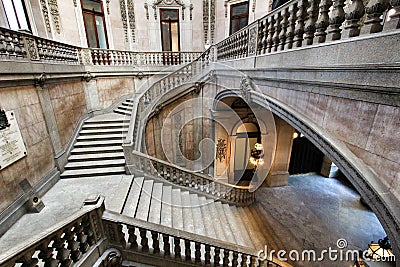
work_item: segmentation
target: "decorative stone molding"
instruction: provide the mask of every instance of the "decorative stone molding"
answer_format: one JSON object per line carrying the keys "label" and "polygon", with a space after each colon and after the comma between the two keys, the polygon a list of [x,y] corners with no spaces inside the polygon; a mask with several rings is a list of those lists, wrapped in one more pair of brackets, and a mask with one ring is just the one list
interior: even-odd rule
{"label": "decorative stone molding", "polygon": [[133,0],[127,0],[128,12],[129,23],[130,29],[131,34],[132,42],[136,42],[135,31],[135,13]]}
{"label": "decorative stone molding", "polygon": [[148,21],[149,19],[149,15],[148,4],[146,3],[144,3],[144,7],[146,12],[146,17]]}
{"label": "decorative stone molding", "polygon": [[182,9],[182,20],[184,20],[185,14],[185,5],[182,0],[156,0],[152,5],[152,7],[154,11],[154,17],[156,21],[158,18],[157,11],[157,7],[160,6],[180,6]]}
{"label": "decorative stone molding", "polygon": [[[204,42],[206,45],[208,40],[210,45],[214,43],[215,22],[215,0],[203,0],[203,24],[204,38]],[[210,24],[209,21],[209,15],[210,17]],[[210,30],[209,28],[210,25]]]}
{"label": "decorative stone molding", "polygon": [[36,43],[34,38],[24,37],[25,45],[27,52],[28,58],[33,61],[37,61],[40,60],[40,59]]}
{"label": "decorative stone molding", "polygon": [[226,141],[225,139],[219,138],[217,142],[216,149],[216,159],[218,159],[221,163],[223,159],[226,159],[227,146]]}
{"label": "decorative stone molding", "polygon": [[[256,4],[256,0],[253,0],[252,9],[252,13],[255,13]],[[271,2],[272,2],[272,1],[271,0]]]}
{"label": "decorative stone molding", "polygon": [[110,0],[106,0],[106,4],[107,14],[110,15]]}
{"label": "decorative stone molding", "polygon": [[60,34],[61,32],[60,17],[58,5],[57,0],[47,0],[49,1],[48,3],[50,11],[50,13],[52,16],[53,24],[55,28],[57,33]]}
{"label": "decorative stone molding", "polygon": [[73,0],[74,7],[77,7],[77,0]]}
{"label": "decorative stone molding", "polygon": [[193,18],[193,13],[192,15],[194,7],[193,4],[190,4],[190,20],[194,19]]}
{"label": "decorative stone molding", "polygon": [[96,77],[89,72],[91,71],[87,71],[82,77],[81,80],[86,82],[90,82],[91,80],[95,78]]}
{"label": "decorative stone molding", "polygon": [[252,90],[250,81],[248,76],[247,75],[242,77],[240,85],[240,90],[243,97],[247,102],[251,101],[251,92]]}
{"label": "decorative stone molding", "polygon": [[127,16],[125,0],[120,0],[120,6],[121,18],[123,26],[124,32],[125,42],[128,43],[129,43],[128,32],[128,25]]}
{"label": "decorative stone molding", "polygon": [[40,0],[41,7],[43,16],[45,22],[46,28],[49,33],[51,33],[51,27],[49,13],[47,5],[47,1],[45,0]]}
{"label": "decorative stone molding", "polygon": [[228,12],[228,2],[230,1],[226,0],[224,3],[225,13],[225,18],[227,18]]}
{"label": "decorative stone molding", "polygon": [[255,26],[249,29],[248,50],[248,56],[251,56],[256,54],[257,50],[257,46],[258,28],[258,24],[255,25]]}
{"label": "decorative stone molding", "polygon": [[39,87],[43,88],[45,84],[48,80],[49,79],[46,73],[44,72],[38,77],[36,77],[34,83],[35,87]]}

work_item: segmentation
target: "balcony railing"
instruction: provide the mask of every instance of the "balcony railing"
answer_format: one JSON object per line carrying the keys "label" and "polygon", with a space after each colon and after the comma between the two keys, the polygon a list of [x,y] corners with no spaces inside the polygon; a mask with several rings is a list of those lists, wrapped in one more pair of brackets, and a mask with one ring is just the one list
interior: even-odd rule
{"label": "balcony railing", "polygon": [[76,65],[96,65],[119,66],[165,66],[185,64],[191,62],[202,54],[200,52],[139,52],[99,49],[93,48],[82,48],[75,46],[65,44],[31,35],[26,33],[14,31],[0,27],[0,60],[25,61],[46,63]]}
{"label": "balcony railing", "polygon": [[289,2],[220,42],[216,45],[217,47],[218,60],[228,60],[266,54],[274,52],[315,45],[331,41],[343,40],[359,36],[364,36],[381,32],[388,32],[400,28],[399,18],[400,14],[399,1],[379,0],[369,1],[365,7],[363,0],[355,0],[351,1],[341,0],[295,0]]}

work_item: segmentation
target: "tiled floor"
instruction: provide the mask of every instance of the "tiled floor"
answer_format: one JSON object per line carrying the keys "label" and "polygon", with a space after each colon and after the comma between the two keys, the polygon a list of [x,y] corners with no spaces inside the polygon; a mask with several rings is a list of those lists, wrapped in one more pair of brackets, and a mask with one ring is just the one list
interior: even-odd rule
{"label": "tiled floor", "polygon": [[[365,250],[371,241],[375,241],[386,236],[385,232],[374,213],[362,204],[358,193],[337,179],[322,177],[318,175],[310,174],[306,175],[290,176],[288,187],[262,188],[257,192],[257,199],[265,211],[273,218],[273,227],[276,236],[283,240],[285,250],[289,251],[293,249],[299,250],[314,249],[318,251],[331,248],[338,249],[337,244],[338,239],[345,239],[349,245],[344,251],[348,249]],[[352,266],[348,263],[326,261],[322,263],[296,263],[295,266]]]}

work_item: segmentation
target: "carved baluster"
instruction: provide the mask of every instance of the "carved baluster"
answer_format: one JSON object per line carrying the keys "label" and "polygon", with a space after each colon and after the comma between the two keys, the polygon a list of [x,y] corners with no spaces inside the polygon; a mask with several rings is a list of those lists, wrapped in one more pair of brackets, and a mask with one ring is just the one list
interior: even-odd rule
{"label": "carved baluster", "polygon": [[191,247],[190,240],[185,239],[184,241],[185,247],[185,261],[191,261]]}
{"label": "carved baluster", "polygon": [[76,262],[82,257],[82,253],[79,248],[79,242],[75,241],[75,234],[71,229],[67,229],[64,233],[65,233],[65,239],[67,244],[67,248],[70,249],[71,255],[71,259],[75,262]]}
{"label": "carved baluster", "polygon": [[330,15],[329,20],[328,36],[328,40],[332,41],[335,40],[339,40],[341,37],[341,31],[342,31],[341,27],[345,19],[344,8],[343,9],[345,0],[333,0],[333,9]]}
{"label": "carved baluster", "polygon": [[194,242],[195,244],[195,262],[201,262],[201,244],[198,242]]}
{"label": "carved baluster", "polygon": [[5,37],[5,43],[6,49],[8,56],[14,56],[14,49],[12,45],[12,38],[10,32],[8,32],[6,31],[4,35]]}
{"label": "carved baluster", "polygon": [[383,17],[383,13],[388,10],[389,4],[389,0],[370,0],[366,6],[365,9],[366,14],[367,12],[367,17],[361,30],[361,34],[370,34],[374,33],[381,32],[383,28],[381,16]]}
{"label": "carved baluster", "polygon": [[294,40],[295,33],[296,13],[296,4],[292,4],[294,5],[290,5],[288,9],[289,16],[288,20],[288,24],[286,32],[286,38],[285,42],[284,49],[292,49]]}
{"label": "carved baluster", "polygon": [[238,265],[239,253],[235,251],[233,251],[232,264],[232,266],[237,267]]}
{"label": "carved baluster", "polygon": [[223,252],[223,266],[229,266],[229,261],[230,263],[229,258],[229,254],[230,254],[228,250],[226,249],[224,249]]}
{"label": "carved baluster", "polygon": [[274,22],[274,18],[272,15],[269,19],[269,32],[267,40],[267,53],[270,53],[272,51],[273,43],[274,29],[275,31]]}
{"label": "carved baluster", "polygon": [[147,235],[147,230],[143,228],[139,228],[139,229],[141,240],[142,251],[147,252],[149,251],[148,239],[146,235]]}
{"label": "carved baluster", "polygon": [[241,256],[241,262],[240,266],[245,266],[243,267],[251,266],[251,261],[249,265],[248,263],[248,255],[242,253]]}
{"label": "carved baluster", "polygon": [[75,233],[77,237],[77,241],[78,241],[80,245],[79,248],[82,253],[83,253],[87,252],[89,248],[88,239],[87,235],[84,232],[82,224],[82,220],[81,222],[77,222],[74,226],[74,233]]}
{"label": "carved baluster", "polygon": [[389,16],[390,20],[384,22],[384,30],[386,31],[398,29],[400,28],[400,0],[390,0],[390,4],[394,11],[394,13]]}
{"label": "carved baluster", "polygon": [[348,8],[348,9],[345,14],[345,19],[346,19],[342,36],[342,39],[347,38],[358,36],[360,32],[360,28],[359,23],[365,12],[363,1],[364,0],[353,0]]}
{"label": "carved baluster", "polygon": [[330,0],[321,0],[320,4],[319,5],[319,16],[317,21],[315,25],[316,30],[315,34],[314,43],[323,43],[326,41],[326,37],[327,33],[326,31],[329,24],[329,10],[332,5],[332,1]]}
{"label": "carved baluster", "polygon": [[151,231],[152,240],[153,254],[158,254],[160,253],[159,240],[159,236],[158,232],[154,231]]}
{"label": "carved baluster", "polygon": [[60,260],[61,266],[70,266],[72,265],[72,261],[70,258],[70,252],[69,250],[65,248],[65,240],[62,238],[61,237],[62,233],[57,233],[54,239],[53,246],[57,250],[57,254],[56,259]]}
{"label": "carved baluster", "polygon": [[211,262],[211,246],[206,244],[205,247],[204,262],[207,267]]}
{"label": "carved baluster", "polygon": [[96,242],[95,239],[94,233],[91,228],[90,221],[88,216],[85,216],[82,220],[82,225],[84,234],[87,236],[87,241],[90,246],[91,246]]}
{"label": "carved baluster", "polygon": [[13,34],[12,37],[12,41],[14,48],[15,56],[18,57],[22,57],[22,50],[20,46],[19,38],[17,34]]}
{"label": "carved baluster", "polygon": [[45,266],[51,266],[49,267],[58,266],[59,260],[53,258],[54,249],[53,247],[49,247],[51,240],[48,240],[41,244],[39,247],[40,253],[39,251],[38,257],[44,262]]}
{"label": "carved baluster", "polygon": [[181,249],[180,238],[176,237],[173,238],[174,242],[174,255],[176,260],[181,260]]}
{"label": "carved baluster", "polygon": [[262,54],[263,45],[264,33],[265,35],[264,29],[266,25],[265,26],[265,21],[261,21],[259,24],[258,29],[258,37],[257,52],[258,56],[260,54]]}
{"label": "carved baluster", "polygon": [[37,266],[37,265],[39,261],[37,258],[33,258],[33,256],[35,252],[33,249],[26,252],[25,252],[23,256],[17,260],[15,261],[18,263],[22,263],[21,267],[30,267]]}
{"label": "carved baluster", "polygon": [[298,5],[298,10],[296,14],[296,21],[295,34],[294,41],[295,47],[301,47],[303,42],[304,26],[304,22],[306,6],[307,0],[299,0]]}
{"label": "carved baluster", "polygon": [[128,242],[130,243],[130,247],[131,249],[135,249],[135,251],[138,247],[137,238],[135,231],[135,227],[130,225],[128,227],[128,235],[129,233]]}
{"label": "carved baluster", "polygon": [[214,266],[220,266],[221,257],[220,253],[221,255],[221,249],[217,247],[215,247],[214,250],[214,258],[213,260]]}
{"label": "carved baluster", "polygon": [[276,13],[274,17],[275,23],[274,29],[275,29],[273,37],[273,47],[272,51],[276,51],[278,50],[279,42],[279,37],[281,29],[281,23],[282,17],[279,11],[278,13]]}
{"label": "carved baluster", "polygon": [[305,26],[305,30],[304,39],[306,43],[306,45],[311,45],[313,44],[313,40],[316,27],[315,25],[317,16],[318,16],[318,0],[310,0],[311,2],[310,6],[307,11],[308,15],[308,19],[306,22]]}
{"label": "carved baluster", "polygon": [[163,243],[164,255],[166,256],[170,255],[170,240],[168,235],[164,234],[163,235]]}
{"label": "carved baluster", "polygon": [[289,22],[288,18],[289,19],[290,14],[287,7],[282,12],[282,24],[281,22],[282,28],[279,37],[279,45],[278,50],[284,50],[285,46],[288,27]]}

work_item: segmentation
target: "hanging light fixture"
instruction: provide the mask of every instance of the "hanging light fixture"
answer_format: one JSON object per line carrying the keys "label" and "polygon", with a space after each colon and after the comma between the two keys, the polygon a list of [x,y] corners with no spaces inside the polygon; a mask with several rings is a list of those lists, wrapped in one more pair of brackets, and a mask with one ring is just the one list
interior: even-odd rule
{"label": "hanging light fixture", "polygon": [[250,160],[249,158],[250,163],[254,165],[254,169],[253,170],[255,171],[257,167],[262,165],[264,164],[263,155],[264,157],[264,152],[263,145],[260,143],[255,143],[254,147],[251,150],[251,155]]}
{"label": "hanging light fixture", "polygon": [[377,244],[372,242],[371,243],[368,248],[368,254],[371,259],[373,259],[382,260],[382,259],[390,261],[395,257],[393,253],[390,241],[388,237],[387,236],[383,239],[379,239]]}

